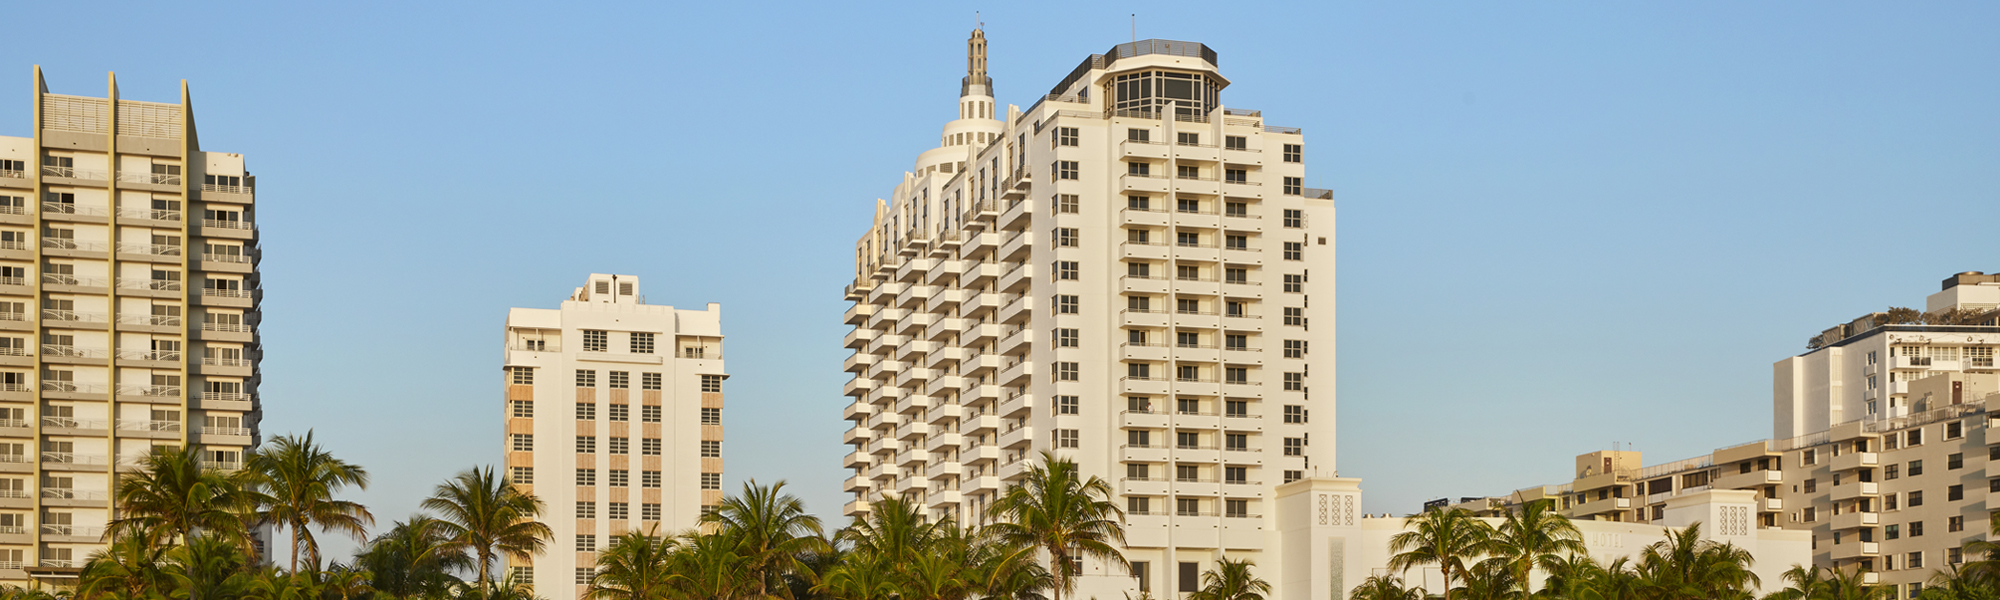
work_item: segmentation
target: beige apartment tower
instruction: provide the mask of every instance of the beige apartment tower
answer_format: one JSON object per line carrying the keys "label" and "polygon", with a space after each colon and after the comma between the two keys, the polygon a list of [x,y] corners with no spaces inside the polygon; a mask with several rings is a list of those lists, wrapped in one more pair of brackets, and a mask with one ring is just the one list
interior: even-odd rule
{"label": "beige apartment tower", "polygon": [[633,530],[668,536],[695,527],[700,516],[721,501],[723,380],[721,307],[711,302],[703,311],[645,304],[637,277],[594,273],[556,309],[512,308],[506,319],[504,359],[506,473],[515,485],[532,491],[548,504],[541,518],[555,533],[545,552],[527,564],[509,565],[516,579],[534,584],[537,595],[551,600],[571,600],[584,595],[597,555],[614,536]]}
{"label": "beige apartment tower", "polygon": [[259,282],[254,178],[246,172],[243,155],[201,151],[185,82],[173,103],[122,100],[114,77],[104,98],[49,94],[38,67],[34,74],[33,134],[30,138],[0,137],[0,584],[72,586],[83,561],[98,547],[106,524],[118,513],[110,494],[116,471],[133,469],[155,446],[201,445],[214,465],[234,470],[258,440]]}
{"label": "beige apartment tower", "polygon": [[[1283,483],[1334,475],[1334,203],[1329,192],[1304,187],[1304,140],[1300,129],[1267,125],[1260,112],[1224,107],[1217,53],[1199,43],[1144,39],[1089,56],[1026,110],[996,104],[983,31],[973,31],[954,119],[873,210],[870,227],[854,246],[854,282],[846,290],[848,398],[847,515],[863,515],[878,499],[900,495],[923,506],[934,517],[978,524],[996,496],[1047,451],[1078,460],[1085,473],[1111,481],[1125,511],[1131,571],[1086,560],[1077,597],[1113,597],[1140,589],[1161,596],[1185,590],[1221,556],[1255,559],[1280,586],[1278,507]],[[1308,492],[1355,512],[1358,495],[1324,494],[1298,486],[1298,517],[1305,518]]]}

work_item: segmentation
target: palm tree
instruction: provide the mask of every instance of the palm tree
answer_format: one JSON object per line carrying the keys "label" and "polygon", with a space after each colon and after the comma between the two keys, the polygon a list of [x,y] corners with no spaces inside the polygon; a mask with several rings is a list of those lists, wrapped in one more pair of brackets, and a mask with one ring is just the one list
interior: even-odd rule
{"label": "palm tree", "polygon": [[375,538],[355,557],[357,566],[369,575],[369,585],[379,594],[399,599],[440,594],[460,582],[449,574],[452,570],[471,567],[471,560],[454,543],[438,520],[417,514],[406,522],[396,522],[389,532]]}
{"label": "palm tree", "polygon": [[1832,590],[1832,582],[1824,577],[1824,571],[1819,567],[1796,564],[1780,576],[1789,586],[1766,597],[1766,600],[1822,600]]}
{"label": "palm tree", "polygon": [[324,572],[324,594],[328,599],[351,600],[370,598],[375,591],[370,582],[371,574],[353,565],[334,564]]}
{"label": "palm tree", "polygon": [[1845,571],[1833,570],[1828,591],[1823,597],[1827,600],[1892,600],[1895,596],[1895,586],[1868,585],[1865,581],[1866,572],[1858,567]]}
{"label": "palm tree", "polygon": [[1021,483],[1007,489],[989,508],[989,513],[997,521],[988,526],[1000,542],[1021,547],[1038,548],[1049,555],[1055,600],[1062,600],[1062,593],[1074,589],[1075,566],[1073,559],[1086,556],[1097,558],[1129,570],[1130,566],[1117,548],[1124,545],[1123,512],[1112,500],[1113,492],[1107,481],[1095,476],[1084,476],[1074,461],[1043,451],[1038,465],[1031,465]]}
{"label": "palm tree", "polygon": [[298,572],[302,547],[308,562],[316,565],[321,562],[319,548],[310,527],[315,525],[323,530],[343,532],[365,541],[366,527],[373,525],[373,517],[361,504],[335,499],[334,495],[343,488],[351,485],[363,490],[367,489],[368,475],[365,469],[333,457],[315,442],[313,433],[310,429],[303,437],[281,436],[274,438],[270,449],[253,452],[246,461],[246,471],[254,482],[261,508],[259,516],[263,522],[280,524],[289,530],[291,539],[291,571]]}
{"label": "palm tree", "polygon": [[768,487],[760,487],[752,480],[745,483],[741,496],[725,497],[716,510],[702,517],[701,522],[718,526],[721,534],[736,543],[736,550],[744,559],[743,567],[750,578],[748,582],[755,597],[766,597],[772,588],[788,589],[782,577],[800,572],[805,568],[799,557],[816,549],[822,532],[820,519],[807,513],[800,499],[782,492],[786,482],[782,480]]}
{"label": "palm tree", "polygon": [[231,540],[247,550],[251,544],[244,517],[254,509],[251,496],[244,489],[240,476],[225,473],[204,464],[200,447],[191,445],[183,448],[158,447],[143,460],[139,471],[119,474],[114,499],[124,516],[110,522],[107,535],[136,535],[157,546],[165,546],[171,541],[188,539],[197,532],[207,532]]}
{"label": "palm tree", "polygon": [[542,552],[552,532],[549,527],[535,519],[545,506],[539,498],[521,491],[510,481],[496,473],[492,467],[475,467],[438,486],[431,497],[421,502],[421,507],[438,513],[441,517],[438,525],[459,550],[470,552],[475,558],[477,590],[486,590],[490,581],[489,572],[496,555],[505,554],[523,561]]}
{"label": "palm tree", "polygon": [[692,533],[673,542],[674,546],[671,551],[674,586],[680,593],[674,597],[698,599],[726,599],[747,596],[751,578],[746,557],[737,552],[737,542],[719,534]]}
{"label": "palm tree", "polygon": [[1973,571],[1954,564],[1949,566],[1949,570],[1938,570],[1933,573],[1920,597],[1925,600],[1993,600],[2000,597],[2000,590],[1996,590],[1993,582]]}
{"label": "palm tree", "polygon": [[1404,526],[1407,530],[1390,537],[1390,551],[1393,555],[1387,566],[1389,570],[1403,572],[1410,568],[1433,564],[1438,566],[1443,574],[1444,600],[1451,600],[1454,575],[1462,582],[1469,574],[1467,562],[1488,551],[1494,534],[1491,527],[1462,508],[1444,508],[1405,518]]}
{"label": "palm tree", "polygon": [[185,543],[168,549],[163,555],[162,571],[173,580],[171,597],[189,600],[230,600],[243,597],[252,590],[256,575],[250,568],[251,560],[235,540],[213,532],[202,532],[185,538]]}
{"label": "palm tree", "polygon": [[1509,512],[1502,523],[1494,529],[1489,550],[1494,556],[1491,560],[1505,565],[1510,570],[1513,581],[1519,585],[1523,594],[1532,593],[1531,580],[1534,569],[1538,567],[1548,570],[1565,556],[1584,555],[1587,551],[1579,531],[1567,518],[1554,511],[1554,501],[1549,499],[1527,501],[1518,511]]}
{"label": "palm tree", "polygon": [[1404,587],[1402,579],[1393,575],[1383,574],[1366,578],[1350,592],[1349,600],[1424,600],[1428,595],[1422,587]]}
{"label": "palm tree", "polygon": [[671,582],[671,548],[657,542],[657,524],[645,534],[632,529],[613,539],[609,546],[599,553],[587,595],[598,600],[647,600],[666,597]]}
{"label": "palm tree", "polygon": [[1253,562],[1247,559],[1234,560],[1224,557],[1218,560],[1215,569],[1205,572],[1202,576],[1202,587],[1188,596],[1189,600],[1264,600],[1271,590],[1271,586],[1264,580],[1255,576],[1252,572]]}
{"label": "palm tree", "polygon": [[1470,600],[1514,600],[1528,597],[1524,584],[1515,580],[1511,564],[1503,561],[1486,560],[1478,563],[1470,570],[1461,587],[1457,588],[1463,598]]}
{"label": "palm tree", "polygon": [[1699,522],[1682,529],[1667,529],[1665,540],[1648,545],[1640,554],[1635,573],[1644,586],[1654,594],[1668,598],[1748,598],[1749,591],[1761,582],[1751,569],[1755,559],[1749,552],[1733,545],[1700,539]]}
{"label": "palm tree", "polygon": [[164,548],[151,544],[137,535],[122,535],[117,537],[105,548],[94,553],[82,568],[76,597],[84,600],[109,599],[135,600],[146,597],[151,590],[166,589],[172,581],[162,572],[159,564]]}

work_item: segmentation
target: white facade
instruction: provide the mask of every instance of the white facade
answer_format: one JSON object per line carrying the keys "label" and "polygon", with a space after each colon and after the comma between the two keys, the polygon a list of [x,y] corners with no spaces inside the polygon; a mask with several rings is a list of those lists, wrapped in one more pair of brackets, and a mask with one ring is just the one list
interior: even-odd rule
{"label": "white facade", "polygon": [[536,494],[548,505],[541,518],[554,532],[546,553],[527,564],[511,564],[515,577],[534,583],[537,595],[553,600],[568,600],[582,596],[597,554],[615,536],[632,529],[667,536],[693,528],[704,510],[720,502],[723,361],[720,305],[711,303],[702,311],[645,304],[636,276],[594,274],[557,309],[512,308],[507,316],[504,347],[506,438],[503,442],[507,475],[520,487]]}
{"label": "white facade", "polygon": [[996,115],[982,32],[974,32],[956,118],[875,210],[871,228],[855,247],[855,282],[848,290],[850,404],[848,515],[865,514],[871,500],[902,493],[940,516],[978,523],[994,496],[1044,449],[1074,458],[1087,474],[1110,480],[1128,514],[1126,557],[1140,567],[1139,577],[1086,560],[1078,597],[1111,597],[1141,588],[1161,594],[1175,586],[1182,569],[1208,570],[1224,554],[1277,565],[1277,487],[1287,481],[1334,474],[1334,205],[1329,192],[1304,188],[1303,137],[1298,129],[1266,126],[1260,113],[1222,107],[1215,53],[1198,44],[1147,39],[1092,56],[1033,106]]}
{"label": "white facade", "polygon": [[234,470],[259,440],[259,249],[255,215],[255,178],[247,174],[243,155],[202,151],[198,142],[185,82],[173,103],[122,100],[114,78],[105,98],[50,94],[36,69],[32,138],[0,137],[0,584],[72,586],[83,562],[96,550],[115,509],[110,503],[114,471],[133,468],[157,446],[201,445],[214,465]]}

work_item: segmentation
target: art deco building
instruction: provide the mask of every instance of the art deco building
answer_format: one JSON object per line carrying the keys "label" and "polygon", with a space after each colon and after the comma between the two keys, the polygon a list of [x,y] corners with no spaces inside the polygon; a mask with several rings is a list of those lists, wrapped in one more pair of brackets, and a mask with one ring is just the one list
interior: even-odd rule
{"label": "art deco building", "polygon": [[1305,187],[1305,142],[1300,129],[1269,125],[1259,111],[1225,107],[1217,53],[1200,43],[1144,39],[1089,56],[1024,110],[996,103],[983,32],[974,31],[956,110],[935,147],[924,151],[874,210],[870,227],[854,246],[854,283],[846,289],[851,404],[846,514],[866,514],[872,502],[896,494],[914,500],[936,517],[978,523],[1000,491],[1048,451],[1078,460],[1085,473],[1110,480],[1128,517],[1126,535],[1133,572],[1085,560],[1079,596],[1115,597],[1136,587],[1158,593],[1181,589],[1225,554],[1276,567],[1278,487],[1295,480],[1334,474],[1334,202],[1329,192]]}
{"label": "art deco building", "polygon": [[636,276],[594,274],[556,309],[512,308],[506,320],[504,357],[506,437],[503,450],[510,480],[548,503],[541,519],[555,532],[546,552],[527,564],[511,564],[515,578],[535,584],[537,595],[552,600],[582,597],[599,552],[614,536],[633,530],[669,536],[694,527],[700,516],[721,501],[723,380],[721,307],[711,302],[703,311],[646,304]]}
{"label": "art deco building", "polygon": [[255,215],[255,183],[241,155],[201,149],[185,82],[172,103],[122,99],[114,77],[104,98],[50,94],[37,68],[31,138],[0,137],[0,584],[70,585],[116,511],[110,493],[115,472],[132,468],[155,447],[200,444],[213,465],[238,469],[246,451],[258,442],[259,252]]}

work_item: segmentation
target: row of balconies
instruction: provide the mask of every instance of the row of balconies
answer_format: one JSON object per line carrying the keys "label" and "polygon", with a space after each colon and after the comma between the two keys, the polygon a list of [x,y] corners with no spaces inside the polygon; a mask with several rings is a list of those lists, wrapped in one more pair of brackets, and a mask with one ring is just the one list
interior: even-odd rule
{"label": "row of balconies", "polygon": [[1164,243],[1147,243],[1125,242],[1119,245],[1119,258],[1131,260],[1162,261],[1174,260],[1184,263],[1219,263],[1260,266],[1264,264],[1264,255],[1259,248],[1218,247],[1214,245],[1193,247],[1178,244],[1171,246]]}

